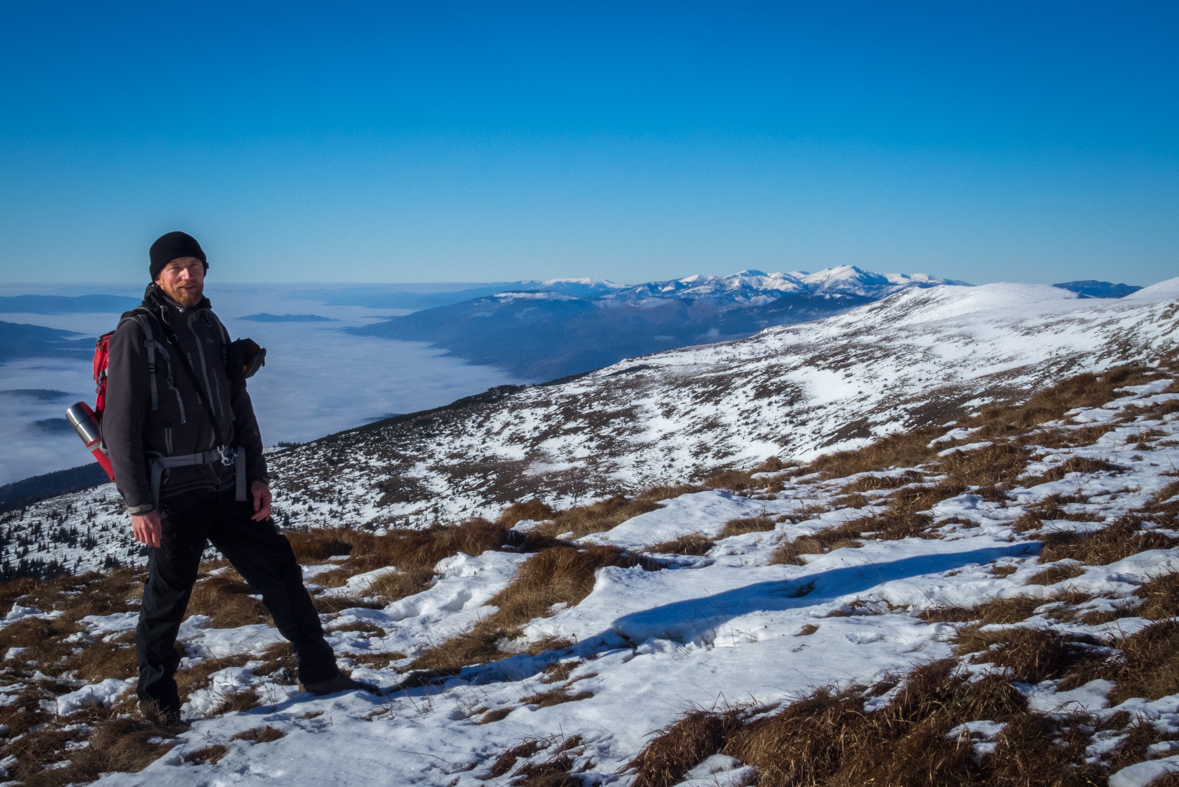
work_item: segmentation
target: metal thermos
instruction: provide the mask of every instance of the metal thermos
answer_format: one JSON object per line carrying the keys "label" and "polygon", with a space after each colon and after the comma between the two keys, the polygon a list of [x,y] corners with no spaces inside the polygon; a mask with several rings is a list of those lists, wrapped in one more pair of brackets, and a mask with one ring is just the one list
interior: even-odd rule
{"label": "metal thermos", "polygon": [[66,418],[85,445],[91,452],[110,478],[114,480],[113,469],[109,458],[103,448],[100,421],[98,417],[90,407],[85,402],[79,402],[66,410]]}
{"label": "metal thermos", "polygon": [[84,402],[78,402],[66,410],[66,417],[72,427],[88,449],[101,441],[101,427],[93,410]]}

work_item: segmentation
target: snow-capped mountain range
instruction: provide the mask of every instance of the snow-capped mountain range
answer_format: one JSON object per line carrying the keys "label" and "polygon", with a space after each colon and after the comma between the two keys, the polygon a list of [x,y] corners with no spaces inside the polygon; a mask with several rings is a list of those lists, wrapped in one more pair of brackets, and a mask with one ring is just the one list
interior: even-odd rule
{"label": "snow-capped mountain range", "polygon": [[881,274],[865,271],[855,266],[844,265],[811,273],[800,271],[767,273],[751,269],[726,276],[692,275],[683,278],[629,285],[594,278],[568,278],[521,282],[489,297],[506,297],[525,292],[543,292],[588,299],[599,299],[603,306],[635,303],[643,301],[680,299],[707,301],[733,306],[760,305],[789,294],[816,294],[822,296],[850,296],[876,299],[910,287],[928,287],[946,284],[969,286],[964,282],[940,278],[924,274]]}
{"label": "snow-capped mountain range", "polygon": [[597,279],[559,279],[521,283],[497,293],[434,308],[354,330],[357,334],[433,343],[468,361],[504,367],[519,378],[538,382],[588,371],[636,355],[748,336],[766,327],[824,318],[909,288],[926,288],[948,284],[963,284],[923,274],[875,274],[848,265],[813,273],[770,273],[748,270],[722,277],[696,275],[673,280],[625,286]]}
{"label": "snow-capped mountain range", "polygon": [[923,274],[880,274],[864,271],[854,266],[841,266],[812,273],[794,271],[785,273],[766,273],[756,270],[745,270],[732,275],[719,277],[698,275],[662,282],[654,282],[623,288],[603,296],[603,300],[612,303],[624,303],[673,297],[694,300],[706,300],[729,305],[762,305],[788,294],[809,294],[823,296],[847,296],[876,299],[910,287],[928,287],[946,284],[965,285],[965,282],[943,279]]}

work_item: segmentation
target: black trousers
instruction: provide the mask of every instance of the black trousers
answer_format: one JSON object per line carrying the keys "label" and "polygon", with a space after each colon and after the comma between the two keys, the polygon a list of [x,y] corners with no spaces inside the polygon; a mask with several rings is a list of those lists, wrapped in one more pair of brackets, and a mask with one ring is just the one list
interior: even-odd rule
{"label": "black trousers", "polygon": [[159,548],[149,548],[149,575],[144,592],[136,634],[139,677],[137,693],[141,700],[155,701],[163,709],[179,709],[180,703],[174,675],[181,658],[174,645],[196,579],[201,556],[210,541],[262,597],[280,633],[291,643],[297,659],[300,681],[306,684],[332,679],[338,672],[332,650],[326,642],[320,621],[302,580],[302,574],[287,539],[280,535],[272,521],[253,522],[253,501],[237,502],[232,488],[224,492],[196,490],[161,500],[162,539]]}

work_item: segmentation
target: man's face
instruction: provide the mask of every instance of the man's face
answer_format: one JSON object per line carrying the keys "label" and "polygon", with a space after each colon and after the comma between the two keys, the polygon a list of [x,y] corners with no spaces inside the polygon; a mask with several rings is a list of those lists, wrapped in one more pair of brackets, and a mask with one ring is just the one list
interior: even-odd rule
{"label": "man's face", "polygon": [[184,307],[191,307],[199,303],[203,296],[204,264],[196,257],[182,257],[171,260],[162,270],[154,283],[163,290],[166,295]]}

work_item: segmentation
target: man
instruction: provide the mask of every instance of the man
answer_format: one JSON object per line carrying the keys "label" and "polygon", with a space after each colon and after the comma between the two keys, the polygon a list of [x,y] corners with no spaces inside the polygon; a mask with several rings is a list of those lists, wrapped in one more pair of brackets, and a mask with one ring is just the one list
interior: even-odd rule
{"label": "man", "polygon": [[280,633],[293,644],[304,689],[320,695],[347,690],[375,690],[340,673],[288,541],[278,532],[271,518],[271,499],[261,438],[240,364],[229,369],[230,339],[202,292],[208,262],[197,240],[182,232],[171,232],[157,239],[150,249],[150,278],[141,308],[127,314],[109,341],[107,396],[102,429],[118,488],[131,515],[134,537],[149,548],[149,569],[136,634],[140,703],[157,708],[168,722],[180,722],[180,702],[174,677],[180,658],[174,644],[196,577],[201,556],[210,541],[260,594]]}

